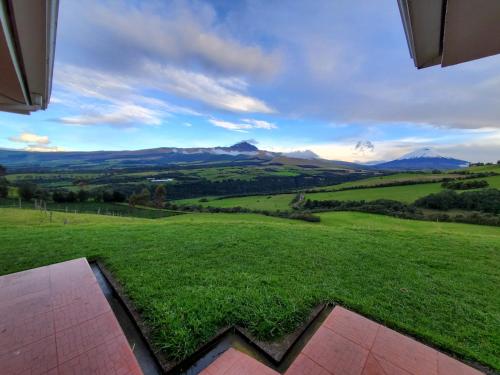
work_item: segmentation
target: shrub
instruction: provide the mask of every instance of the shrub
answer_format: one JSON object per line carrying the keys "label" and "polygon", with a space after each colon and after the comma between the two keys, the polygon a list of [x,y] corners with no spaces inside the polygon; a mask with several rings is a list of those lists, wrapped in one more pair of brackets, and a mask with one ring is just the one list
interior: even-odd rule
{"label": "shrub", "polygon": [[29,201],[30,201],[34,198],[37,187],[35,184],[27,183],[22,183],[18,188],[18,193],[22,200]]}
{"label": "shrub", "polygon": [[426,196],[419,199],[415,202],[415,206],[427,208],[443,210],[456,209],[461,209],[475,211],[479,211],[497,214],[500,214],[500,190],[494,189],[487,189],[485,190],[466,192],[458,194],[454,191],[448,190]]}
{"label": "shrub", "polygon": [[459,181],[461,180],[450,180],[442,183],[441,186],[447,189],[460,190],[467,190],[471,189],[484,188],[489,186],[488,182],[485,180]]}
{"label": "shrub", "polygon": [[9,189],[8,186],[8,182],[5,178],[1,177],[0,178],[0,198],[7,198],[8,196]]}

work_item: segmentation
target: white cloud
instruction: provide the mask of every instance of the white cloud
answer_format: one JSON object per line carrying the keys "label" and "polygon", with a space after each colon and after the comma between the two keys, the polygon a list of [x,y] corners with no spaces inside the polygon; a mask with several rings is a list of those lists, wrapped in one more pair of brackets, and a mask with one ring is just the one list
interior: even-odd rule
{"label": "white cloud", "polygon": [[354,154],[362,155],[364,156],[367,154],[372,153],[375,151],[375,147],[373,143],[370,141],[359,141],[355,144],[354,149]]}
{"label": "white cloud", "polygon": [[[145,58],[153,62],[161,63],[168,61],[179,66],[202,66],[205,70],[228,75],[246,75],[258,77],[268,77],[273,75],[280,69],[281,59],[278,53],[273,51],[268,52],[259,46],[240,42],[230,37],[211,5],[198,2],[173,1],[167,2],[139,2],[134,6],[121,2],[105,2],[97,0],[82,2],[73,2],[67,5],[66,14],[60,30],[69,34],[68,38],[85,52],[95,55],[96,59],[106,60],[106,56],[98,56],[108,51],[109,55],[126,57],[113,62],[116,68],[127,68],[133,63],[132,59],[139,60]],[[106,42],[107,51],[103,50],[100,41],[90,44],[82,36],[94,35]],[[82,29],[74,28],[75,23],[79,24]],[[106,64],[109,61],[96,62]]]}
{"label": "white cloud", "polygon": [[17,136],[8,137],[8,140],[12,142],[28,144],[24,148],[25,151],[38,151],[42,152],[57,151],[64,151],[64,149],[57,146],[53,146],[49,145],[51,142],[48,136],[43,136],[28,132],[24,132]]}
{"label": "white cloud", "polygon": [[213,119],[209,119],[209,122],[213,124],[214,126],[223,128],[228,130],[240,132],[248,132],[248,130],[252,129],[252,125],[248,124],[236,123],[225,121]]}
{"label": "white cloud", "polygon": [[[73,105],[77,112],[79,96],[105,101],[117,105],[134,105],[156,110],[160,119],[165,114],[177,114],[200,115],[199,110],[173,105],[157,98],[162,94],[178,96],[193,102],[189,106],[196,106],[205,111],[207,106],[220,110],[243,113],[270,113],[275,111],[270,105],[248,93],[249,81],[272,78],[281,68],[280,54],[272,49],[268,50],[249,41],[245,42],[234,39],[226,28],[224,20],[220,19],[211,5],[200,2],[173,1],[169,2],[156,1],[131,3],[111,1],[90,0],[84,4],[80,2],[68,2],[61,10],[60,33],[63,37],[58,40],[62,54],[55,71],[55,86],[74,94],[76,99],[56,93],[54,102]],[[103,110],[102,120],[116,119]],[[93,116],[87,122],[96,123],[99,117]],[[84,114],[77,113],[73,116],[83,120]],[[120,125],[117,120],[111,123]]]}
{"label": "white cloud", "polygon": [[[140,75],[132,77],[103,72],[71,65],[59,65],[56,70],[56,88],[58,104],[68,106],[75,114],[58,119],[61,123],[84,125],[106,125],[118,127],[139,125],[137,124],[156,125],[161,124],[163,118],[175,115],[201,116],[201,113],[193,109],[169,103],[154,96],[141,94],[147,88],[175,94],[207,104],[213,107],[235,112],[256,112],[269,113],[274,111],[267,104],[240,91],[246,89],[246,82],[241,79],[217,79],[198,73],[191,72],[169,66],[152,65],[146,62]],[[88,108],[85,99],[92,100],[93,104]],[[261,127],[269,126],[262,122]]]}
{"label": "white cloud", "polygon": [[43,136],[32,133],[26,132],[24,132],[17,136],[13,136],[8,138],[11,142],[24,143],[36,144],[41,145],[46,145],[50,143],[49,137],[47,136]]}
{"label": "white cloud", "polygon": [[164,91],[177,94],[177,95],[204,103],[216,108],[233,112],[250,113],[272,113],[275,111],[264,102],[245,93],[246,84],[242,84],[243,80],[218,79],[198,72],[189,71],[169,66],[164,66],[159,64],[145,63],[144,68],[146,75],[150,80],[149,85]]}
{"label": "white cloud", "polygon": [[278,127],[274,124],[263,120],[247,119],[243,119],[242,121],[249,124],[253,125],[254,128],[266,129],[270,130],[271,129],[275,129]]}
{"label": "white cloud", "polygon": [[24,148],[25,151],[38,152],[55,152],[66,151],[66,149],[62,147],[56,146],[33,145],[29,145]]}
{"label": "white cloud", "polygon": [[212,118],[208,121],[215,126],[223,128],[228,130],[240,132],[247,132],[253,129],[264,129],[268,130],[275,129],[278,127],[276,125],[263,120],[245,119],[238,123],[220,120]]}
{"label": "white cloud", "polygon": [[92,111],[75,116],[62,117],[58,120],[64,124],[73,125],[96,125],[105,124],[115,126],[124,126],[122,127],[132,126],[137,123],[140,123],[150,125],[160,125],[162,114],[159,112],[142,106],[126,104],[127,105],[117,105],[113,106],[106,112],[101,108],[96,112]]}

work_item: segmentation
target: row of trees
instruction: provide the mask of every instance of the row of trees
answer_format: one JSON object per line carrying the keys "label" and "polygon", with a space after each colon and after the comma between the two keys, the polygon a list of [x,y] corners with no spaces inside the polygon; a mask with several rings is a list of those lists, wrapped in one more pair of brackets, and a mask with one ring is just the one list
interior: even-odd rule
{"label": "row of trees", "polygon": [[442,187],[447,189],[458,190],[468,190],[473,189],[484,188],[489,186],[489,183],[485,180],[474,180],[470,181],[458,180],[449,180],[451,181],[446,181],[441,184]]}
{"label": "row of trees", "polygon": [[414,204],[418,207],[441,210],[460,209],[465,210],[478,211],[496,214],[500,214],[500,190],[494,189],[486,189],[483,190],[458,193],[452,190],[447,190],[420,198]]}
{"label": "row of trees", "polygon": [[[114,189],[96,190],[90,192],[86,190],[82,189],[77,192],[59,189],[52,192],[41,188],[37,185],[33,183],[22,183],[17,186],[18,196],[25,201],[30,201],[34,199],[47,200],[51,200],[57,203],[73,203],[77,202],[84,203],[91,199],[95,202],[123,202],[127,201],[127,196],[120,191]],[[152,205],[158,208],[164,207],[167,195],[166,187],[163,185],[157,185],[152,196],[149,189],[143,188],[140,192],[131,194],[128,199],[130,206],[143,205],[147,206]],[[7,198],[9,191],[9,184],[6,178],[6,168],[0,164],[0,198]]]}
{"label": "row of trees", "polygon": [[166,189],[164,185],[158,185],[155,189],[153,196],[151,196],[149,189],[143,188],[141,192],[137,193],[133,193],[129,198],[129,205],[133,207],[140,205],[147,206],[152,205],[157,208],[164,208],[165,204],[167,193]]}

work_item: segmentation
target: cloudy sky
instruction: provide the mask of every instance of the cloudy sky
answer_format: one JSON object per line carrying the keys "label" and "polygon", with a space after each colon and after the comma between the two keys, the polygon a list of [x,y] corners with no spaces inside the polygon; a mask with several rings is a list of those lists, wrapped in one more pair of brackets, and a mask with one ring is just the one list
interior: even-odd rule
{"label": "cloudy sky", "polygon": [[284,151],[311,149],[324,158],[354,161],[387,160],[419,147],[429,146],[444,154],[472,161],[500,159],[500,55],[452,67],[417,70],[409,56],[396,0],[337,0],[159,1],[61,0],[53,93],[49,110],[26,116],[0,113],[0,147],[36,150],[111,150],[149,148],[165,146],[187,147],[229,145],[243,139],[255,139],[261,149]]}

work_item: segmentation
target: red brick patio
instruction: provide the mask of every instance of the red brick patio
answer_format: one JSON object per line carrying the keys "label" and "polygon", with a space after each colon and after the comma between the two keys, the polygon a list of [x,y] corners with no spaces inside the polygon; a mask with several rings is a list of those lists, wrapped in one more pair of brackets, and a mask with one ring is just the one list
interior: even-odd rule
{"label": "red brick patio", "polygon": [[[352,312],[337,306],[332,312],[306,345],[287,371],[285,375],[429,375],[480,375],[480,372],[454,359],[416,341]],[[272,375],[277,373],[249,356],[234,349],[229,349],[200,374],[205,375]]]}
{"label": "red brick patio", "polygon": [[22,374],[45,375],[77,375],[91,374],[114,375],[143,374],[110,307],[99,286],[89,265],[84,258],[71,261],[52,265],[0,277],[0,374],[5,375],[18,375]]}
{"label": "red brick patio", "polygon": [[[114,375],[138,375],[142,373],[123,333],[86,260],[82,258],[0,277],[0,375],[30,374],[35,375],[80,375],[91,374]],[[479,371],[416,341],[341,307],[336,306],[284,374],[291,375],[479,375]],[[278,373],[249,356],[234,349],[229,349],[202,371],[201,375],[274,375]]]}

